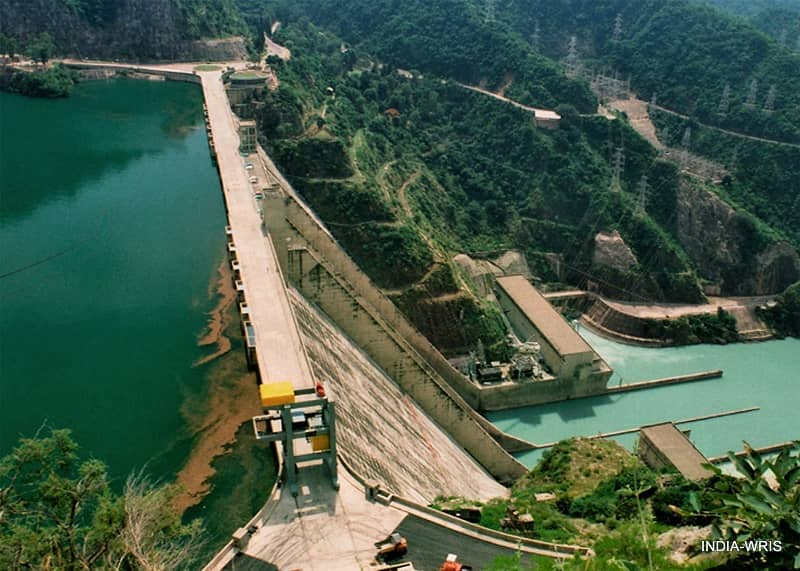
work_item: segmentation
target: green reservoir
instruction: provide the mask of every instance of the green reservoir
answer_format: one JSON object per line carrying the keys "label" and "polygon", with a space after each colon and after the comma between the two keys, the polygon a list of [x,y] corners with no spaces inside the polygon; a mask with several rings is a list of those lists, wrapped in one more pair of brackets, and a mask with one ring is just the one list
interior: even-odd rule
{"label": "green reservoir", "polygon": [[224,253],[225,212],[217,174],[210,158],[203,123],[201,90],[195,85],[167,82],[113,80],[79,84],[67,100],[41,100],[0,93],[0,352],[0,454],[6,454],[21,435],[32,436],[41,425],[71,428],[83,451],[105,461],[118,482],[133,469],[147,465],[148,472],[160,480],[170,480],[186,459],[191,443],[181,409],[187,395],[203,393],[204,371],[191,365],[208,351],[196,345],[214,302],[208,288]]}
{"label": "green reservoir", "polygon": [[[574,436],[585,436],[757,406],[760,411],[680,425],[681,430],[691,429],[691,440],[707,456],[723,455],[729,450],[742,450],[742,439],[757,447],[800,438],[800,339],[775,340],[761,343],[718,345],[700,345],[670,348],[646,348],[620,344],[596,335],[582,327],[580,333],[616,371],[608,385],[639,381],[715,369],[725,370],[723,378],[619,394],[574,400],[560,403],[515,409],[489,414],[489,419],[501,429],[536,443],[546,443]],[[544,453],[540,450],[520,455],[520,461],[532,466]],[[630,449],[637,438],[636,433],[615,438]]]}

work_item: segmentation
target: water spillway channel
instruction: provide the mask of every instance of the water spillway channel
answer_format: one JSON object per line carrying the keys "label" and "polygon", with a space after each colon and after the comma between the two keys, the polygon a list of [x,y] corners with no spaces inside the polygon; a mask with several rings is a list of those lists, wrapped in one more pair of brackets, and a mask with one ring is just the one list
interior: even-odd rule
{"label": "water spillway channel", "polygon": [[0,274],[5,275],[0,281],[0,456],[11,450],[20,435],[32,436],[43,423],[56,428],[71,428],[84,453],[104,460],[117,483],[135,468],[147,465],[148,472],[159,480],[171,480],[187,458],[192,441],[182,409],[187,397],[203,391],[206,368],[191,366],[210,352],[197,344],[214,303],[208,287],[224,254],[225,213],[218,178],[209,156],[203,120],[201,90],[195,85],[167,82],[112,80],[78,84],[68,100],[41,100],[0,93]]}
{"label": "water spillway channel", "polygon": [[[691,430],[691,440],[708,457],[722,455],[731,450],[741,450],[744,439],[756,448],[800,438],[800,339],[775,340],[761,343],[718,345],[699,345],[670,348],[646,348],[617,343],[581,328],[580,332],[615,371],[608,386],[715,369],[725,370],[722,378],[644,390],[489,413],[488,418],[500,429],[536,443],[552,442],[575,436],[591,436],[666,421],[673,421],[759,406],[757,411],[680,425],[681,430]],[[544,450],[535,450],[517,456],[523,463],[532,467],[541,457]],[[632,433],[613,438],[629,449],[633,447],[638,434]]]}

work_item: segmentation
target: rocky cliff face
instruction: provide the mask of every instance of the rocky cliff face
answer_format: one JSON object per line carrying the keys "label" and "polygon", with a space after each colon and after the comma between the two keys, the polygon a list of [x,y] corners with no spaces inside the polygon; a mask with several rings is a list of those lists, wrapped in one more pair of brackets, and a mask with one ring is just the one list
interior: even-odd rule
{"label": "rocky cliff face", "polygon": [[628,271],[638,264],[638,260],[630,248],[616,230],[610,233],[602,232],[598,233],[594,239],[594,249],[592,259],[593,265],[608,267],[623,273]]}
{"label": "rocky cliff face", "polygon": [[0,33],[16,38],[23,45],[40,33],[48,31],[53,37],[59,53],[79,57],[112,59],[121,58],[134,60],[189,59],[193,54],[193,41],[204,35],[215,35],[236,30],[238,23],[235,15],[228,7],[228,0],[197,0],[181,3],[170,0],[124,0],[87,2],[80,0],[0,0]]}
{"label": "rocky cliff face", "polygon": [[800,257],[795,249],[786,242],[765,239],[759,235],[750,219],[735,210],[713,193],[682,182],[678,198],[678,238],[687,253],[696,265],[700,276],[719,287],[719,293],[726,295],[762,295],[778,293],[800,278]]}

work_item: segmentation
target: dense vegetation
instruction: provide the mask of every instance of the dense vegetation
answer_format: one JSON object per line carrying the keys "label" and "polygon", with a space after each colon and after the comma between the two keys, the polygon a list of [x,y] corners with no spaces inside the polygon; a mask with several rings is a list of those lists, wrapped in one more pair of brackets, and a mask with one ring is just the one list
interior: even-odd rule
{"label": "dense vegetation", "polygon": [[664,340],[671,344],[680,345],[703,343],[724,344],[739,341],[739,335],[737,331],[736,319],[729,313],[718,307],[717,314],[705,314],[684,316],[674,319],[666,319],[662,320],[648,319],[646,325],[646,337]]}
{"label": "dense vegetation", "polygon": [[48,434],[21,440],[19,446],[0,460],[0,567],[7,570],[28,569],[117,569],[125,571],[190,568],[199,544],[200,522],[185,526],[172,507],[172,501],[178,491],[175,486],[152,487],[142,475],[130,477],[121,496],[113,491],[103,463],[96,459],[80,460],[77,446],[67,430],[52,430]]}
{"label": "dense vegetation", "polygon": [[[651,116],[658,131],[668,134],[664,141],[668,145],[678,147],[687,128],[691,128],[691,150],[726,166],[733,176],[724,180],[722,190],[733,203],[740,206],[774,228],[779,230],[782,236],[791,240],[796,247],[800,246],[800,146],[770,144],[725,133],[715,129],[705,127],[697,122],[652,109]],[[769,239],[764,228],[755,228],[755,233],[761,235],[758,240]]]}
{"label": "dense vegetation", "polygon": [[474,4],[460,0],[441,0],[434,3],[422,0],[399,3],[389,0],[338,0],[324,3],[308,0],[292,3],[292,9],[286,11],[286,17],[292,20],[294,15],[312,18],[317,23],[331,30],[358,49],[365,49],[391,66],[419,70],[470,84],[481,84],[494,89],[513,79],[516,90],[526,94],[525,99],[535,104],[552,108],[561,103],[570,103],[583,112],[592,112],[596,102],[584,83],[568,79],[554,63],[532,51],[524,40],[504,27],[487,24],[482,2]]}
{"label": "dense vegetation", "polygon": [[70,94],[75,81],[74,72],[60,65],[56,65],[48,68],[30,72],[16,71],[0,72],[0,89],[14,93],[35,97],[43,97],[52,98],[65,97]]}
{"label": "dense vegetation", "polygon": [[219,37],[243,32],[245,28],[232,0],[40,0],[33,2],[26,0],[0,0],[0,11],[4,16],[0,21],[0,33],[12,38],[24,46],[43,31],[52,34],[58,54],[111,58],[158,59],[185,57],[189,52],[189,41],[204,37]]}
{"label": "dense vegetation", "polygon": [[784,10],[796,13],[800,13],[800,4],[795,0],[700,0],[701,2],[734,14],[747,17],[754,17],[769,9],[777,9]]}
{"label": "dense vegetation", "polygon": [[[795,558],[800,556],[800,535],[797,530],[800,516],[800,444],[786,448],[776,457],[766,459],[749,450],[742,458],[728,454],[742,478],[731,477],[713,466],[711,478],[691,483],[674,471],[654,472],[614,442],[571,438],[548,450],[539,464],[514,485],[510,498],[481,504],[456,498],[439,498],[433,507],[480,509],[482,525],[519,535],[572,543],[591,544],[597,555],[589,560],[565,562],[559,569],[589,570],[628,569],[686,570],[709,569],[796,569]],[[781,552],[743,553],[729,558],[707,557],[696,558],[702,533],[696,534],[685,555],[691,558],[685,564],[669,559],[669,551],[657,545],[659,537],[677,527],[694,526],[686,530],[692,532],[710,524],[712,533],[704,538],[743,541],[750,538],[782,541],[783,548]],[[521,529],[505,518],[509,507],[534,517],[533,528]],[[529,568],[518,557],[498,560],[491,568],[495,571],[518,571]],[[769,470],[775,474],[780,487],[773,491],[763,477]],[[555,499],[537,502],[535,494],[552,493]],[[536,569],[552,569],[547,561],[537,561]]]}
{"label": "dense vegetation", "polygon": [[[578,54],[584,64],[595,69],[617,69],[623,79],[630,75],[633,89],[648,100],[654,93],[661,104],[704,121],[744,132],[790,141],[800,141],[800,55],[783,48],[742,19],[728,17],[715,10],[682,0],[611,0],[603,2],[582,2],[578,0],[534,0],[525,3],[511,2],[499,4],[497,17],[529,39],[539,25],[539,47],[545,54],[555,58],[565,58],[570,35],[576,34]],[[730,86],[729,112],[722,117],[717,113],[726,83]],[[755,106],[751,109],[745,106],[753,79],[757,81]],[[771,87],[775,87],[774,114],[763,111]],[[617,38],[614,33],[616,17],[620,15],[621,30]]]}
{"label": "dense vegetation", "polygon": [[763,316],[772,329],[780,336],[791,336],[800,337],[800,282],[797,282],[785,290],[775,301],[775,305],[764,310]]}
{"label": "dense vegetation", "polygon": [[[752,452],[741,458],[729,455],[744,478],[736,478],[723,474],[714,467],[712,477],[699,482],[690,482],[674,471],[654,472],[613,441],[578,439],[560,442],[545,453],[540,463],[514,485],[509,499],[495,500],[482,504],[460,498],[438,498],[433,507],[473,514],[480,509],[481,525],[523,536],[591,546],[596,555],[590,559],[565,561],[554,565],[546,560],[537,560],[534,565],[522,564],[521,557],[501,558],[489,569],[496,571],[520,571],[528,569],[562,569],[588,571],[656,569],[660,571],[714,569],[792,569],[799,554],[797,524],[800,483],[800,446],[785,449],[778,458],[767,460]],[[744,554],[729,557],[710,556],[697,557],[701,538],[743,541],[749,537],[783,541],[783,551],[776,553]],[[521,528],[509,518],[511,510],[533,516],[533,527]],[[778,474],[781,489],[774,493],[762,478],[767,469]],[[672,559],[665,543],[679,550],[689,560],[679,563]],[[694,539],[664,542],[664,538],[681,531]],[[536,494],[554,494],[551,500],[536,499]],[[711,525],[711,534],[700,529]]]}
{"label": "dense vegetation", "polygon": [[[294,56],[289,62],[272,61],[282,84],[279,90],[265,94],[256,111],[264,143],[283,170],[364,270],[397,301],[417,325],[447,352],[473,347],[480,334],[488,347],[502,341],[502,325],[473,297],[459,292],[464,281],[452,275],[451,256],[459,252],[487,252],[519,248],[539,275],[553,282],[561,278],[581,285],[590,279],[610,294],[637,299],[701,300],[693,268],[673,236],[679,176],[674,166],[657,159],[655,151],[624,123],[577,115],[573,106],[560,106],[564,118],[560,131],[536,129],[530,113],[437,77],[402,74],[392,66],[355,47],[342,50],[340,39],[306,22],[283,22],[276,39],[291,49]],[[596,232],[617,229],[633,250],[640,263],[624,272],[593,264],[592,254]],[[634,188],[645,173],[657,182],[650,201],[655,218],[635,214]],[[624,145],[629,155],[617,189],[613,183],[609,143]],[[566,275],[557,275],[545,254],[553,252],[561,257]]]}

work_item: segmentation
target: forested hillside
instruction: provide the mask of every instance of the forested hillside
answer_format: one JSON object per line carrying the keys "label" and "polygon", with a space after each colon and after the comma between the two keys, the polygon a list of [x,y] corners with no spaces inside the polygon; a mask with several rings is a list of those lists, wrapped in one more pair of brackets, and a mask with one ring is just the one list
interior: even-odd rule
{"label": "forested hillside", "polygon": [[[800,57],[741,19],[685,0],[558,0],[496,1],[492,10],[479,0],[327,0],[123,0],[119,2],[79,0],[0,0],[14,17],[2,20],[2,32],[27,39],[42,28],[51,31],[62,51],[83,55],[141,58],[181,57],[189,39],[246,29],[255,43],[280,20],[275,39],[292,50],[290,61],[271,60],[281,87],[264,95],[256,114],[264,145],[358,263],[439,346],[456,352],[472,346],[479,337],[501,347],[503,326],[476,294],[452,257],[461,252],[490,256],[511,248],[521,251],[536,275],[544,281],[596,286],[611,296],[636,300],[701,301],[703,284],[730,295],[770,294],[783,288],[800,274],[795,147],[740,146],[738,164],[732,153],[744,139],[735,137],[722,149],[701,123],[778,140],[800,141]],[[690,148],[727,166],[730,174],[721,186],[683,173],[630,128],[623,117],[613,121],[596,114],[596,100],[588,86],[593,72],[604,70],[629,79],[636,93],[690,117],[656,116],[659,129],[669,127],[668,145],[680,146],[687,126],[697,134]],[[462,84],[483,87],[522,103],[556,109],[563,116],[559,131],[536,129],[530,112],[464,88]],[[617,249],[598,252],[609,235]],[[625,153],[615,174],[619,150]]]}
{"label": "forested hillside", "polygon": [[701,0],[706,4],[716,7],[721,10],[744,18],[760,30],[772,36],[784,48],[800,53],[800,0]]}
{"label": "forested hillside", "polygon": [[[530,113],[435,76],[410,77],[366,51],[342,50],[341,39],[305,21],[283,19],[275,40],[291,49],[294,57],[286,63],[273,61],[282,86],[266,97],[257,116],[267,148],[293,183],[362,267],[404,308],[422,331],[447,352],[468,349],[481,337],[491,350],[492,341],[502,345],[502,330],[478,300],[463,292],[464,278],[451,260],[458,252],[500,252],[511,247],[522,251],[538,276],[552,282],[561,280],[584,286],[589,279],[617,298],[698,301],[702,298],[692,264],[675,240],[680,180],[676,167],[658,159],[655,150],[623,122],[584,116],[566,108],[560,131],[537,130]],[[617,230],[631,249],[636,262],[626,265],[597,263],[593,257],[596,233]],[[644,174],[654,181],[650,205],[654,218],[636,212],[635,191]],[[621,144],[629,153],[617,187],[614,182],[611,150]],[[562,262],[554,267],[552,255]]]}
{"label": "forested hillside", "polygon": [[0,33],[15,40],[18,51],[22,51],[40,32],[47,32],[55,39],[56,53],[85,57],[144,59],[170,59],[186,57],[191,54],[190,41],[207,37],[219,37],[243,32],[245,28],[232,0],[0,0]]}
{"label": "forested hillside", "polygon": [[[571,35],[576,37],[578,58],[585,67],[596,70],[617,70],[622,78],[630,76],[633,89],[647,101],[655,94],[662,105],[708,122],[738,131],[794,142],[800,141],[800,55],[779,46],[777,41],[765,35],[740,18],[728,17],[718,11],[683,0],[610,0],[602,2],[585,2],[578,0],[532,0],[521,2],[505,1],[497,2],[496,17],[530,40],[538,36],[537,44],[544,54],[562,60],[566,57]],[[725,85],[729,85],[729,102],[724,113],[719,113]]]}
{"label": "forested hillside", "polygon": [[710,5],[737,15],[748,17],[753,17],[770,9],[774,9],[787,10],[800,13],[800,0],[698,0],[702,3]]}
{"label": "forested hillside", "polygon": [[516,92],[524,94],[523,100],[534,105],[553,107],[561,103],[571,104],[583,112],[593,112],[597,105],[585,81],[567,79],[558,65],[533,51],[525,40],[506,26],[487,23],[482,4],[475,4],[461,0],[411,0],[404,2],[389,0],[334,0],[323,2],[312,0],[299,0],[289,3],[261,2],[266,8],[260,11],[288,21],[310,18],[317,24],[330,30],[358,51],[365,50],[390,65],[451,78],[464,83],[485,86],[493,90],[513,80]]}

